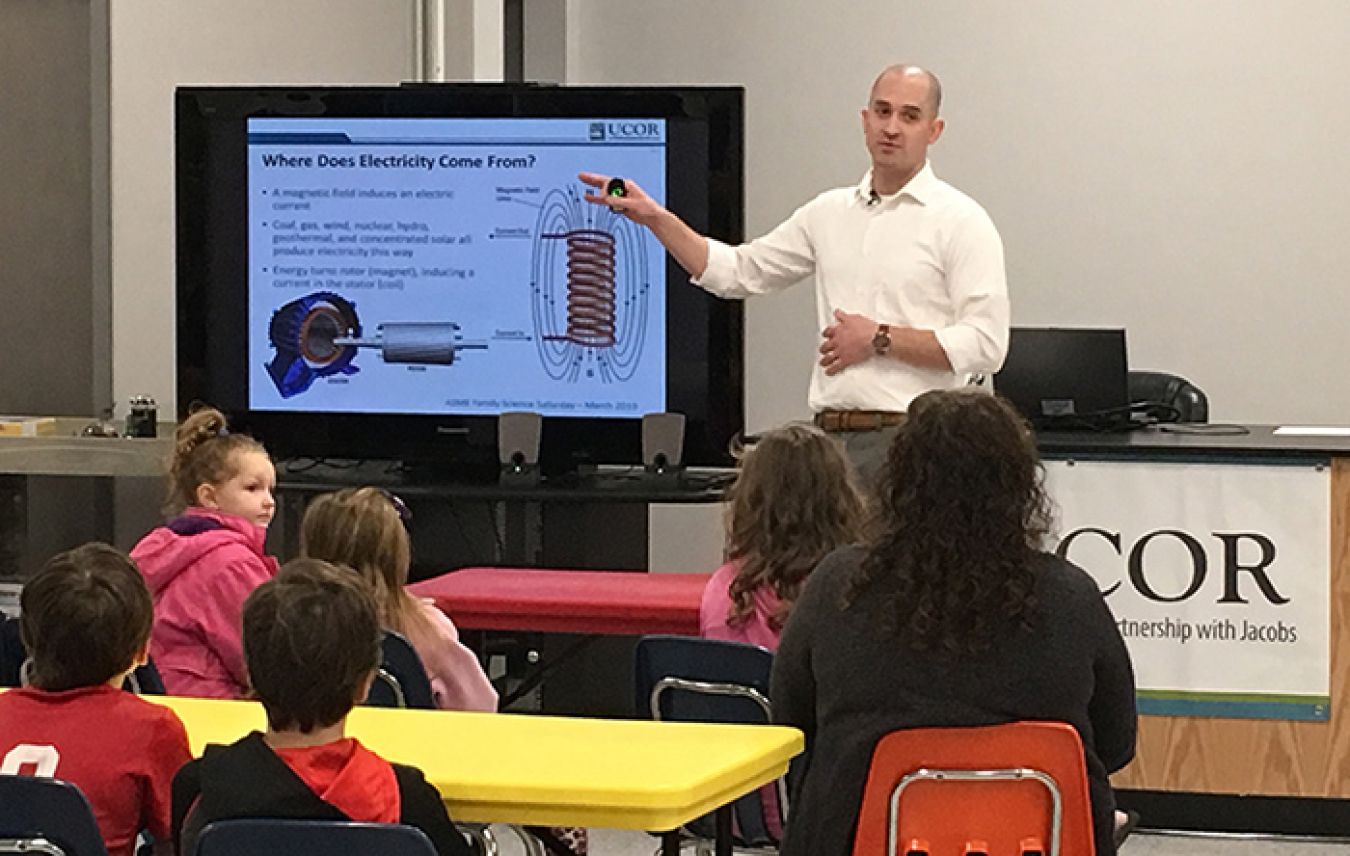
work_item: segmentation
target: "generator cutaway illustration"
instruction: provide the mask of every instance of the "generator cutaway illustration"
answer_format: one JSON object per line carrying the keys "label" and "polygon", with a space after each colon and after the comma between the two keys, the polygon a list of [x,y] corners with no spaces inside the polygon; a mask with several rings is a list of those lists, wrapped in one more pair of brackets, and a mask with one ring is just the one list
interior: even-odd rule
{"label": "generator cutaway illustration", "polygon": [[277,353],[265,367],[283,398],[289,398],[307,391],[317,379],[335,375],[352,375],[360,370],[354,363],[360,349],[377,349],[384,363],[435,365],[452,365],[461,349],[486,349],[486,343],[464,341],[458,324],[451,322],[386,322],[376,325],[374,336],[366,337],[354,303],[333,292],[316,292],[283,305],[273,313],[269,327],[269,342]]}
{"label": "generator cutaway illustration", "polygon": [[536,340],[544,367],[552,379],[576,381],[584,374],[597,377],[606,382],[625,381],[634,376],[647,336],[650,290],[647,250],[642,229],[608,208],[587,204],[574,188],[550,191],[541,208],[537,226],[531,277],[531,294]]}

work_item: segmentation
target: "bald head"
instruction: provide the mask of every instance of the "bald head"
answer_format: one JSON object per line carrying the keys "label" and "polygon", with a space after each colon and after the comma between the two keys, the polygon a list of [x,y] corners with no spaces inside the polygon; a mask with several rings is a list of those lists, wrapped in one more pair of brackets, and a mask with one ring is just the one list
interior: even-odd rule
{"label": "bald head", "polygon": [[915,76],[927,82],[925,105],[931,112],[931,117],[939,116],[942,93],[941,83],[934,73],[915,65],[905,64],[897,64],[888,67],[881,72],[874,82],[869,97],[869,103],[875,99],[878,85],[885,79],[891,76],[901,77],[908,76]]}

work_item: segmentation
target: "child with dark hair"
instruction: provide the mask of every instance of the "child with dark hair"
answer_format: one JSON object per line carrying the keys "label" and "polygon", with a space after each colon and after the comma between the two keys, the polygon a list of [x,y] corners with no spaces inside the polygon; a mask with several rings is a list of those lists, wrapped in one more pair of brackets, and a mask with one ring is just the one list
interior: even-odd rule
{"label": "child with dark hair", "polygon": [[1009,402],[979,391],[930,391],[913,399],[894,439],[880,484],[880,533],[867,545],[835,551],[812,573],[774,656],[771,693],[775,721],[804,731],[806,755],[781,853],[785,856],[847,856],[851,853],[868,771],[876,744],[887,732],[911,728],[985,726],[1020,720],[1067,722],[1079,732],[1084,748],[1098,856],[1114,856],[1114,797],[1108,777],[1134,756],[1136,735],[1135,687],[1129,653],[1097,583],[1084,571],[1045,549],[1053,514],[1034,435]]}
{"label": "child with dark hair", "polygon": [[807,424],[792,424],[767,432],[741,454],[736,481],[730,489],[726,515],[727,562],[714,573],[704,590],[700,612],[700,635],[776,649],[783,628],[808,575],[827,553],[861,539],[867,509],[846,458],[834,440]]}
{"label": "child with dark hair", "polygon": [[240,610],[248,593],[276,573],[276,560],[264,554],[266,531],[274,512],[275,469],[264,447],[250,436],[228,432],[224,414],[213,408],[201,408],[189,416],[178,429],[170,469],[170,506],[181,513],[150,533],[131,550],[153,593],[156,615],[151,651],[169,694],[222,698],[241,698],[246,688],[239,629]]}
{"label": "child with dark hair", "polygon": [[357,575],[317,559],[296,559],[250,594],[243,607],[243,648],[252,687],[267,713],[267,732],[254,732],[229,746],[208,746],[201,759],[185,765],[173,783],[173,837],[179,853],[194,852],[196,832],[211,821],[238,818],[349,820],[411,824],[426,833],[442,856],[469,856],[473,851],[449,818],[439,794],[415,768],[389,763],[344,734],[346,719],[353,706],[365,698],[379,664],[381,630],[373,597]]}
{"label": "child with dark hair", "polygon": [[139,831],[146,830],[157,840],[157,851],[167,852],[170,821],[170,786],[175,772],[191,758],[185,727],[173,712],[120,689],[127,674],[146,661],[153,615],[150,595],[135,565],[124,554],[105,544],[91,543],[51,558],[24,586],[21,595],[20,631],[31,658],[27,667],[30,685],[0,695],[0,773],[54,777],[76,784],[89,801],[110,856],[132,856]]}

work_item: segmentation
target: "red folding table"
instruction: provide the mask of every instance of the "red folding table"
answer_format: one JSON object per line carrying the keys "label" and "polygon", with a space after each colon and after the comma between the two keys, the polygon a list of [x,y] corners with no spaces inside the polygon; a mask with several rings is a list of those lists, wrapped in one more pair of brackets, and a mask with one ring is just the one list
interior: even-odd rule
{"label": "red folding table", "polygon": [[601,636],[633,636],[649,634],[699,635],[699,605],[709,574],[660,574],[629,572],[476,567],[456,571],[412,585],[409,590],[419,596],[429,598],[462,630],[509,631],[574,634],[574,639],[564,650],[531,668],[518,686],[500,701],[505,708],[531,691],[564,664],[572,660]]}
{"label": "red folding table", "polygon": [[512,630],[599,635],[637,635],[659,633],[698,636],[700,597],[710,575],[477,567],[456,571],[412,585],[409,589],[418,596],[429,598],[462,629]]}

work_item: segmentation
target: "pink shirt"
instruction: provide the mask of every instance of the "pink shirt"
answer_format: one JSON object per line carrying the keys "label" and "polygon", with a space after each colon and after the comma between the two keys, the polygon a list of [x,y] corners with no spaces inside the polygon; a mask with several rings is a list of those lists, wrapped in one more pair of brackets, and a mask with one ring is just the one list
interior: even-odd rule
{"label": "pink shirt", "polygon": [[438,709],[483,712],[496,712],[498,699],[497,694],[474,653],[460,642],[456,627],[429,599],[417,599],[427,621],[412,624],[407,635],[423,664],[431,683],[434,698]]}
{"label": "pink shirt", "polygon": [[266,528],[232,514],[194,507],[145,536],[131,552],[153,596],[155,614],[151,640],[151,654],[170,695],[222,698],[241,698],[247,689],[241,635],[241,614],[243,602],[255,587],[277,574],[277,560],[264,554]]}
{"label": "pink shirt", "polygon": [[740,566],[740,562],[727,562],[712,575],[703,592],[700,610],[700,636],[756,645],[774,651],[778,648],[780,633],[769,626],[768,619],[778,608],[780,600],[768,586],[761,586],[753,595],[754,610],[745,622],[733,626],[727,621],[733,604],[729,591]]}

